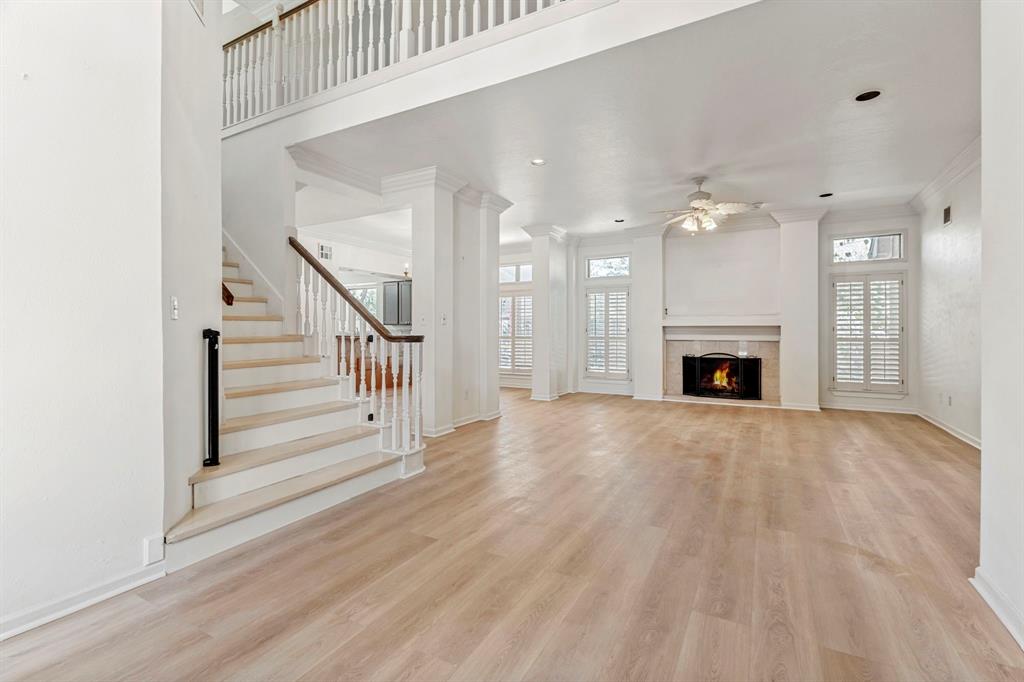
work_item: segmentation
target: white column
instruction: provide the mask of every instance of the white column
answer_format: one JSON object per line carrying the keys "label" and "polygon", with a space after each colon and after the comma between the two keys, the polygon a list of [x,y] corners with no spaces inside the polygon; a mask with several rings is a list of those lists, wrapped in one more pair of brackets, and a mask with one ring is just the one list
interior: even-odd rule
{"label": "white column", "polygon": [[819,352],[818,277],[819,262],[818,239],[819,222],[825,211],[821,209],[774,211],[771,216],[780,224],[780,288],[781,310],[780,367],[780,392],[783,407],[812,410],[819,410],[818,356]]}
{"label": "white column", "polygon": [[666,227],[659,225],[626,230],[633,237],[631,258],[630,327],[631,368],[633,384],[634,399],[661,400],[663,395],[664,373],[664,343],[662,327],[664,300],[664,237]]}
{"label": "white column", "polygon": [[500,416],[498,354],[498,309],[499,287],[498,280],[500,215],[513,204],[497,194],[483,193],[480,204],[480,224],[479,261],[480,284],[479,288],[480,342],[479,410],[481,419],[490,419]]}
{"label": "white column", "polygon": [[982,298],[981,371],[982,375],[980,561],[972,583],[1017,640],[1024,648],[1024,391],[1024,266],[1021,261],[1024,243],[1024,103],[1024,4],[1012,2],[986,2],[981,5],[982,217]]}
{"label": "white column", "polygon": [[548,401],[557,399],[561,392],[567,391],[567,335],[568,325],[566,235],[563,229],[553,225],[542,224],[523,227],[532,239],[531,246],[533,273],[533,348],[532,399]]}
{"label": "white column", "polygon": [[437,436],[453,430],[452,401],[453,351],[454,211],[454,193],[467,183],[437,167],[429,167],[383,178],[381,184],[386,204],[392,206],[409,206],[412,210],[412,333],[424,335],[422,375],[422,391],[424,436]]}

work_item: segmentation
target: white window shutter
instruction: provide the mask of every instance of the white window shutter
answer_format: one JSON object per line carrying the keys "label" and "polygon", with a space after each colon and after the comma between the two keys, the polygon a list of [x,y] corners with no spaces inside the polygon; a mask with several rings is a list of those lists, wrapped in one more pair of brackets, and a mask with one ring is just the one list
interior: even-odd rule
{"label": "white window shutter", "polygon": [[902,310],[901,281],[897,279],[880,279],[869,282],[870,300],[869,383],[878,386],[898,386],[902,384],[901,340],[902,332]]}
{"label": "white window shutter", "polygon": [[833,386],[839,389],[897,392],[903,391],[906,362],[904,356],[904,319],[903,280],[899,275],[865,275],[837,277],[833,281]]}
{"label": "white window shutter", "polygon": [[834,323],[835,343],[835,383],[840,384],[864,384],[864,321],[865,314],[864,283],[860,281],[840,281],[834,283],[834,297],[835,319]]}

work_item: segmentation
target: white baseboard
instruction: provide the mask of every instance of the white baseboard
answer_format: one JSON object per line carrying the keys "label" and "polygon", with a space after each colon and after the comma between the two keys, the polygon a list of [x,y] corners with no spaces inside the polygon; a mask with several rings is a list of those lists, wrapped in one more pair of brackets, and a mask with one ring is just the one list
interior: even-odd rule
{"label": "white baseboard", "polygon": [[917,415],[918,413],[916,409],[912,407],[886,406],[880,404],[864,405],[836,404],[829,402],[822,402],[819,406],[823,409],[828,409],[852,411],[888,413],[899,414],[908,414]]}
{"label": "white baseboard", "polygon": [[222,234],[230,243],[232,247],[238,254],[241,260],[245,262],[252,269],[259,281],[263,284],[279,303],[279,306],[283,308],[283,304],[284,298],[267,276],[263,273],[255,263],[228,232],[222,228]]}
{"label": "white baseboard", "polygon": [[30,608],[3,618],[0,622],[0,641],[45,624],[150,582],[166,575],[165,565],[162,561],[122,575],[115,579],[65,598],[55,600],[41,606]]}
{"label": "white baseboard", "polygon": [[662,401],[664,396],[658,395],[652,395],[648,396],[642,395],[633,395],[632,399],[636,400],[657,401]]}
{"label": "white baseboard", "polygon": [[479,421],[488,421],[499,418],[503,415],[500,409],[490,413],[479,416]]}
{"label": "white baseboard", "polygon": [[533,393],[529,399],[539,401],[553,401],[558,399],[559,397],[557,394],[553,395],[544,395]]}
{"label": "white baseboard", "polygon": [[805,411],[820,412],[821,406],[817,404],[784,403],[779,406],[783,409]]}
{"label": "white baseboard", "polygon": [[950,425],[936,418],[921,412],[916,412],[915,414],[930,423],[969,445],[981,450],[981,440]]}
{"label": "white baseboard", "polygon": [[993,585],[980,566],[976,568],[975,575],[969,581],[990,607],[1020,646],[1024,650],[1024,615],[1012,603],[1002,591]]}
{"label": "white baseboard", "polygon": [[665,402],[672,402],[699,405],[727,407],[740,407],[764,409],[784,409],[782,405],[753,400],[738,400],[724,399],[712,401],[695,397],[691,397],[679,395],[665,395],[660,399]]}
{"label": "white baseboard", "polygon": [[423,433],[424,436],[433,438],[443,436],[454,432],[454,424],[447,424],[433,429],[429,429],[424,426]]}

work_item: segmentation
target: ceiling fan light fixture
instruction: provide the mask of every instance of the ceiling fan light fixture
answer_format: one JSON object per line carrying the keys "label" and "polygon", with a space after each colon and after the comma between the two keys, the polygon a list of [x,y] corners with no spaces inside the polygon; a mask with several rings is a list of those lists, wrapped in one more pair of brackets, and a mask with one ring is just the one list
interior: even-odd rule
{"label": "ceiling fan light fixture", "polygon": [[705,230],[709,231],[715,229],[718,225],[710,215],[705,213],[705,214],[701,216],[701,227]]}
{"label": "ceiling fan light fixture", "polygon": [[695,232],[699,229],[700,225],[698,220],[695,216],[691,215],[685,218],[682,222],[681,226],[686,230],[691,232]]}
{"label": "ceiling fan light fixture", "polygon": [[530,161],[532,166],[538,167],[543,166],[547,163],[546,159],[540,158],[535,158]]}

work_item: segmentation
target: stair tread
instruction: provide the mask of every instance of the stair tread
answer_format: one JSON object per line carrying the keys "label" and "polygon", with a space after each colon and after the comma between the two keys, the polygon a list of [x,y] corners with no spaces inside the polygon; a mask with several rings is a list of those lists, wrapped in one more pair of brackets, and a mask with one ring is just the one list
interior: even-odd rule
{"label": "stair tread", "polygon": [[338,377],[327,377],[318,379],[297,380],[229,388],[225,388],[225,399],[232,399],[286,392],[334,385],[338,384]]}
{"label": "stair tread", "polygon": [[230,283],[247,284],[252,285],[254,280],[242,278],[228,277],[222,277],[222,281],[225,283]]}
{"label": "stair tread", "polygon": [[222,266],[225,267],[233,267],[237,268],[239,267],[239,263],[238,262],[228,261],[224,260],[226,261],[222,261]]}
{"label": "stair tread", "polygon": [[339,400],[325,402],[312,405],[232,418],[222,423],[219,431],[221,435],[225,434],[319,415],[356,408],[359,404],[354,401],[343,401]]}
{"label": "stair tread", "polygon": [[192,510],[185,515],[165,536],[168,543],[180,541],[340,483],[366,474],[386,466],[400,459],[401,455],[388,455],[378,451],[357,458],[323,468]]}
{"label": "stair tread", "polygon": [[246,315],[223,315],[222,318],[225,321],[283,321],[283,316],[279,315]]}
{"label": "stair tread", "polygon": [[189,483],[193,484],[246,470],[281,460],[378,434],[381,429],[362,425],[356,425],[339,429],[221,457],[221,464],[216,467],[206,467],[197,472],[189,479]]}
{"label": "stair tread", "polygon": [[234,302],[264,303],[268,303],[268,298],[264,296],[237,296],[237,295],[233,297]]}
{"label": "stair tread", "polygon": [[291,334],[291,335],[247,336],[226,336],[222,338],[222,343],[227,344],[236,344],[277,343],[300,342],[303,340],[303,336],[299,334]]}
{"label": "stair tread", "polygon": [[244,360],[224,361],[221,367],[225,370],[244,369],[262,367],[268,367],[319,363],[322,359],[317,356],[289,356],[291,357],[268,358],[264,358]]}

